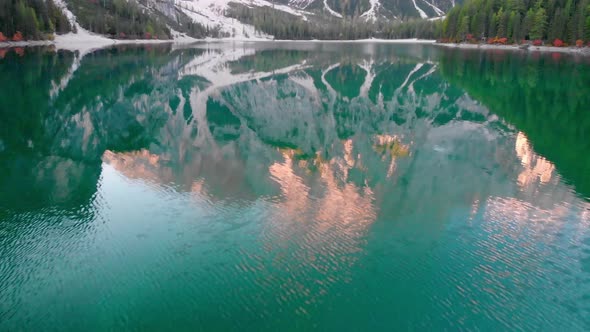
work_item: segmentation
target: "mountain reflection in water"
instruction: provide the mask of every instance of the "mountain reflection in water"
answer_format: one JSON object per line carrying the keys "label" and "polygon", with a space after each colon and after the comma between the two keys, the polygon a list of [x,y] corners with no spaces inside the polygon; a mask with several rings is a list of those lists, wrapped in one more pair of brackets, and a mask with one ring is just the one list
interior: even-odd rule
{"label": "mountain reflection in water", "polygon": [[[582,108],[590,103],[588,94],[576,94],[571,101],[562,99],[563,91],[590,85],[590,66],[585,63],[537,59],[518,53],[502,56],[479,52],[464,54],[429,46],[320,43],[273,44],[219,43],[179,49],[168,46],[120,47],[83,54],[27,49],[24,57],[8,51],[0,61],[0,164],[0,259],[0,300],[0,330],[101,330],[116,329],[290,330],[331,329],[448,329],[585,330],[590,316],[590,213],[587,153],[590,123]],[[548,105],[558,114],[549,121],[537,113],[549,114]],[[544,82],[549,75],[559,82]]]}

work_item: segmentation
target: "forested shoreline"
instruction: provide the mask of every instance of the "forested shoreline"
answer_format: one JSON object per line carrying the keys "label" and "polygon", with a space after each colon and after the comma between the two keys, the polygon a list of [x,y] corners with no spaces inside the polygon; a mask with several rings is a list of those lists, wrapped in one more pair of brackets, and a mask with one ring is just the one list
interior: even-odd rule
{"label": "forested shoreline", "polygon": [[[153,11],[146,10],[148,4],[143,0],[136,1],[132,0],[69,0],[68,9],[74,13],[80,26],[92,32],[116,39],[172,39],[170,28],[184,32],[188,35],[197,38],[216,36],[216,30],[207,28],[191,21],[189,17],[179,12],[176,13],[176,20],[170,19]],[[63,34],[75,30],[75,26],[71,25],[61,9],[51,0],[0,0],[0,42],[32,40],[51,40],[57,34]]]}
{"label": "forested shoreline", "polygon": [[321,21],[313,20],[306,21],[287,13],[275,10],[269,7],[253,8],[241,5],[233,5],[226,14],[245,23],[253,25],[257,31],[273,36],[277,39],[290,40],[348,40],[374,38],[387,39],[405,39],[409,38],[436,39],[440,37],[442,32],[442,22],[437,20],[409,19],[405,22],[385,21],[368,21],[358,16],[339,18],[327,18]]}
{"label": "forested shoreline", "polygon": [[442,40],[446,42],[481,42],[505,44],[510,43],[519,43],[530,41],[536,45],[549,44],[556,46],[566,46],[571,45],[582,46],[590,40],[590,0],[470,0],[463,4],[454,7],[448,14],[443,27]]}
{"label": "forested shoreline", "polygon": [[56,33],[68,33],[72,28],[68,20],[63,13],[52,0],[0,0],[0,42],[11,40],[16,41],[35,39],[51,39],[51,36]]}
{"label": "forested shoreline", "polygon": [[[590,45],[590,0],[469,0],[452,8],[443,20],[431,20],[411,18],[402,20],[367,20],[357,15],[340,18],[326,17],[304,20],[297,16],[269,7],[252,7],[232,3],[225,15],[253,26],[258,34],[262,33],[284,40],[348,40],[374,38],[383,39],[436,39],[442,42],[453,43],[463,42],[497,44],[531,43],[538,46],[550,44],[556,46],[580,46]],[[90,31],[116,39],[171,39],[171,28],[196,38],[215,37],[232,37],[239,33],[221,33],[218,27],[209,27],[196,23],[170,2],[166,11],[174,13],[175,20],[152,9],[146,0],[68,0],[68,8],[76,15],[79,25]],[[55,34],[62,34],[74,30],[64,13],[52,0],[0,0],[0,41],[44,40],[52,39]],[[246,32],[239,31],[247,38]]]}
{"label": "forested shoreline", "polygon": [[82,27],[90,31],[118,39],[134,38],[155,39],[170,39],[170,31],[166,24],[156,17],[150,15],[141,7],[139,3],[133,0],[129,1],[125,0],[69,0],[69,7],[76,16],[79,23]]}

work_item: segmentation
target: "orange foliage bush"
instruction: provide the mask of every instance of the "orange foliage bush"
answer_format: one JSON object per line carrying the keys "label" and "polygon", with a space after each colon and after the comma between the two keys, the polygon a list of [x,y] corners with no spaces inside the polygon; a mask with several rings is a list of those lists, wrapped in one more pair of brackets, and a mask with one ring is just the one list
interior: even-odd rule
{"label": "orange foliage bush", "polygon": [[543,41],[539,39],[537,39],[533,41],[533,45],[536,46],[541,46],[543,45]]}
{"label": "orange foliage bush", "polygon": [[23,39],[22,33],[19,31],[18,31],[13,35],[12,40],[15,41],[22,41]]}
{"label": "orange foliage bush", "polygon": [[584,45],[584,44],[583,40],[579,39],[577,40],[576,41],[576,46],[579,47],[583,47]]}
{"label": "orange foliage bush", "polygon": [[1,32],[0,33],[0,42],[4,42],[8,41],[8,40],[5,35]]}
{"label": "orange foliage bush", "polygon": [[505,45],[508,41],[508,39],[504,37],[500,38],[497,37],[493,38],[489,38],[487,41],[488,44],[498,44]]}
{"label": "orange foliage bush", "polygon": [[564,42],[563,41],[559,39],[555,39],[553,42],[553,46],[558,47],[562,47],[564,46]]}

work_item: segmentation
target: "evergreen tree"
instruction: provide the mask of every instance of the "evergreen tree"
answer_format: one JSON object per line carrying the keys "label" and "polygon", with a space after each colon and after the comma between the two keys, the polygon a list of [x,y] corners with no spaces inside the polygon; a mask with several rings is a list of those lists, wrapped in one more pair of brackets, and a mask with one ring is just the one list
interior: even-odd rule
{"label": "evergreen tree", "polygon": [[[442,36],[450,40],[461,40],[464,34],[472,34],[476,36],[497,37],[504,37],[517,42],[523,39],[540,39],[552,41],[556,39],[560,39],[573,45],[580,39],[590,40],[590,0],[468,0],[463,4],[457,6],[450,11],[443,23]],[[467,21],[468,28],[464,29]]]}
{"label": "evergreen tree", "polygon": [[513,12],[511,15],[511,27],[512,25],[511,37],[513,41],[518,42],[523,39],[521,21],[520,14]]}
{"label": "evergreen tree", "polygon": [[64,33],[71,30],[69,22],[62,12],[55,5],[52,0],[0,0],[0,32],[8,38],[12,38],[17,32],[21,33],[24,39],[44,39],[49,37],[54,33]]}
{"label": "evergreen tree", "polygon": [[497,30],[497,35],[501,37],[506,37],[508,34],[508,24],[509,16],[503,10],[503,8],[500,8],[500,9],[496,15],[496,21],[498,25]]}
{"label": "evergreen tree", "polygon": [[545,31],[547,26],[547,16],[544,8],[543,9],[540,5],[535,12],[532,24],[530,35],[531,39],[543,39],[545,35]]}

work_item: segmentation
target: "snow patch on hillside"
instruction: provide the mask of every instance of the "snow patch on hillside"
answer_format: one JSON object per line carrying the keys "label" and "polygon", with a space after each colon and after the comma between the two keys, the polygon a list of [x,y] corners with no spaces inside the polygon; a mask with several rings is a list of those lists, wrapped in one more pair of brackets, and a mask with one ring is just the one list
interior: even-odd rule
{"label": "snow patch on hillside", "polygon": [[175,0],[175,6],[185,13],[195,22],[211,28],[219,28],[221,32],[230,37],[236,39],[270,39],[272,36],[259,32],[251,25],[242,23],[240,21],[226,16],[226,12],[230,9],[230,3],[240,4],[250,8],[259,7],[267,7],[299,17],[304,20],[308,20],[308,16],[314,14],[301,10],[295,9],[285,5],[275,4],[265,0]]}
{"label": "snow patch on hillside", "polygon": [[268,7],[291,14],[292,15],[300,17],[304,20],[307,20],[307,15],[312,15],[312,13],[301,10],[295,9],[289,6],[277,4],[264,0],[232,0],[232,2],[245,4],[246,5],[251,6],[264,7]]}
{"label": "snow patch on hillside", "polygon": [[244,24],[234,19],[225,16],[225,12],[228,8],[229,1],[223,0],[220,1],[206,0],[186,1],[180,0],[176,0],[175,5],[195,22],[210,28],[219,28],[221,32],[231,37],[245,38],[256,37],[260,38],[269,36],[265,36],[257,32],[253,26]]}
{"label": "snow patch on hillside", "polygon": [[[229,10],[232,3],[239,4],[250,8],[259,7],[267,7],[299,17],[306,22],[310,16],[315,14],[303,10],[292,8],[288,6],[277,4],[264,0],[175,0],[174,5],[187,15],[195,22],[210,28],[219,28],[221,32],[233,39],[270,39],[273,37],[258,31],[252,25],[243,23],[235,19],[226,16],[227,11]],[[308,0],[301,0],[300,5],[309,5],[302,1],[311,2]]]}
{"label": "snow patch on hillside", "polygon": [[441,16],[445,15],[445,12],[439,8],[437,7],[432,3],[426,0],[423,0],[426,4],[430,6],[436,13],[437,15]]}
{"label": "snow patch on hillside", "polygon": [[68,9],[64,0],[54,0],[54,4],[58,7],[67,18],[69,22],[72,27],[79,27],[78,22],[77,24],[77,19],[73,13]]}
{"label": "snow patch on hillside", "polygon": [[428,15],[417,5],[416,0],[412,0],[413,4],[415,8],[418,12],[421,18],[424,18],[422,19],[428,18]]}
{"label": "snow patch on hillside", "polygon": [[427,19],[430,21],[444,20],[446,17],[446,15],[441,16]]}
{"label": "snow patch on hillside", "polygon": [[308,20],[307,16],[313,14],[302,10],[298,10],[284,5],[274,4],[265,0],[194,0],[190,1],[180,0],[176,0],[174,4],[195,22],[211,28],[219,28],[221,32],[230,37],[236,39],[271,39],[272,36],[259,32],[251,25],[242,23],[240,21],[226,16],[226,11],[230,9],[229,7],[231,3],[240,4],[251,8],[256,7],[267,7],[299,17],[304,20]]}
{"label": "snow patch on hillside", "polygon": [[290,0],[289,3],[290,6],[293,6],[297,8],[305,9],[315,1],[316,0]]}
{"label": "snow patch on hillside", "polygon": [[381,4],[378,0],[369,0],[371,6],[369,10],[360,15],[362,16],[361,17],[366,19],[368,21],[376,21],[377,19],[377,11]]}
{"label": "snow patch on hillside", "polygon": [[331,8],[330,7],[327,1],[328,0],[323,0],[324,6],[324,7],[330,14],[339,18],[342,18],[342,15],[338,13]]}

